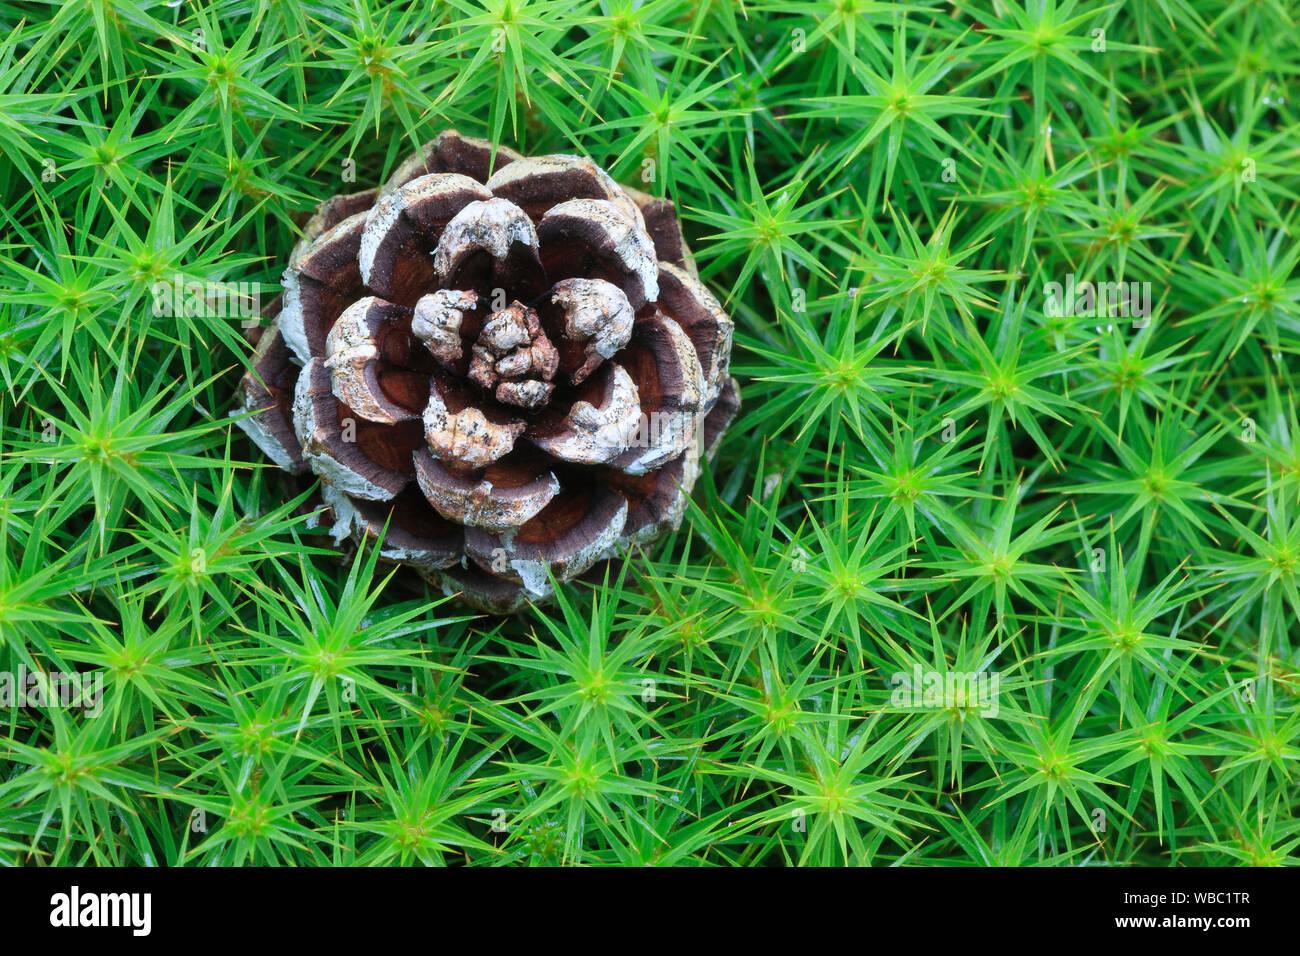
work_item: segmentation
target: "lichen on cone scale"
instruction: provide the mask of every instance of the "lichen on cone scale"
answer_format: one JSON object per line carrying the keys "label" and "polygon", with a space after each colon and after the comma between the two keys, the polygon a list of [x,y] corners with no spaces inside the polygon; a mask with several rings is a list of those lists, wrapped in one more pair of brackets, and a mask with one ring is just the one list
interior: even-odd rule
{"label": "lichen on cone scale", "polygon": [[566,155],[528,157],[449,130],[405,161],[382,188],[330,198],[319,207],[290,256],[281,298],[240,386],[237,421],[275,465],[318,478],[336,540],[382,541],[381,558],[411,566],[439,587],[483,610],[504,614],[549,597],[552,579],[565,582],[678,526],[697,476],[739,408],[738,386],[729,373],[733,323],[698,278],[671,203],[619,185],[589,159]]}

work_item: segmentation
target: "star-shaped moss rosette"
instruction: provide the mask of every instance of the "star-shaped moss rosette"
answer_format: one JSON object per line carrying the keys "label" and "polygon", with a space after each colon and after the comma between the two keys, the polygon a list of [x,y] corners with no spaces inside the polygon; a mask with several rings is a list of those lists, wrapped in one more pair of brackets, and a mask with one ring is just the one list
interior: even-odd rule
{"label": "star-shaped moss rosette", "polygon": [[671,203],[621,186],[588,159],[566,155],[528,157],[447,131],[403,163],[381,189],[329,198],[310,220],[283,277],[284,294],[240,387],[239,423],[273,462],[295,473],[314,472],[332,517],[335,541],[384,537],[381,557],[409,565],[445,590],[484,610],[505,613],[550,596],[550,575],[562,582],[678,526],[704,456],[710,455],[740,406],[737,385],[728,373],[733,323],[698,278]]}

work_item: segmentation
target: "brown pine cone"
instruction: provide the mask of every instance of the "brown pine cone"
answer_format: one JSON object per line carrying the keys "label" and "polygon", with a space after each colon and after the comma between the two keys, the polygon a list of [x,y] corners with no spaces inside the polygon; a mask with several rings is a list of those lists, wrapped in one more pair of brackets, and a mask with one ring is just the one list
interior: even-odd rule
{"label": "brown pine cone", "polygon": [[333,538],[377,538],[389,521],[381,557],[412,566],[438,585],[482,609],[504,614],[550,595],[547,570],[561,582],[678,526],[699,469],[740,407],[737,384],[728,374],[733,323],[698,279],[671,203],[620,186],[589,160],[565,155],[530,157],[447,131],[401,165],[384,187],[323,202],[290,257],[281,307],[262,337],[240,389],[240,425],[275,464],[294,472],[314,471],[333,516]]}

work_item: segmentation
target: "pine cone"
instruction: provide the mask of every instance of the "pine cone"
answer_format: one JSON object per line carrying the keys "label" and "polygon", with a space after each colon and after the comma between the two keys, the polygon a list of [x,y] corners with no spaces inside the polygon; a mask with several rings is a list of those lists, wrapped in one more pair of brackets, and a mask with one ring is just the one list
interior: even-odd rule
{"label": "pine cone", "polygon": [[334,540],[377,538],[388,522],[381,557],[412,566],[434,583],[482,609],[504,614],[550,595],[548,571],[561,582],[678,526],[703,456],[710,455],[740,405],[737,384],[728,374],[733,323],[698,279],[671,203],[620,186],[589,160],[563,154],[531,158],[447,131],[401,165],[382,189],[333,197],[321,205],[289,258],[281,306],[263,335],[240,389],[240,424],[271,460],[291,472],[313,471],[333,517]]}

